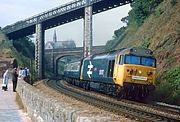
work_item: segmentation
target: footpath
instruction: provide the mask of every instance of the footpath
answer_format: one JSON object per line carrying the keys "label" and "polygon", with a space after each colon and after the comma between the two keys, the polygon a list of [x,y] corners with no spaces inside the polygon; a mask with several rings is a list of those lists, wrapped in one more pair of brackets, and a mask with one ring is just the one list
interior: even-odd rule
{"label": "footpath", "polygon": [[24,113],[22,109],[20,109],[16,101],[16,97],[17,93],[15,92],[13,92],[12,83],[11,79],[9,79],[8,90],[6,91],[2,90],[2,79],[0,79],[0,89],[1,87],[0,92],[0,122],[32,122],[31,120],[26,113]]}

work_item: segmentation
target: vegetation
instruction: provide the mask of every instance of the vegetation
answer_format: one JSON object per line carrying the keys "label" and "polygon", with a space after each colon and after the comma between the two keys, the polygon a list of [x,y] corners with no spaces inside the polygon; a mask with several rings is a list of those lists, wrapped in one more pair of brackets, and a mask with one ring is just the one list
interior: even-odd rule
{"label": "vegetation", "polygon": [[0,51],[0,56],[8,58],[12,58],[11,50],[13,47],[12,42],[10,41],[5,41],[4,39],[0,41],[0,47],[1,53]]}
{"label": "vegetation", "polygon": [[[31,75],[31,80],[35,80],[37,79],[37,75],[35,71],[35,64],[34,60],[35,54],[35,46],[31,39],[29,37],[26,37],[16,40],[13,41],[13,45],[15,48],[16,49],[12,49],[13,55],[15,57],[16,57],[18,64],[19,62],[19,67],[28,67],[30,69]],[[15,52],[19,51],[18,52],[18,53]]]}
{"label": "vegetation", "polygon": [[164,83],[160,83],[157,87],[156,90],[153,95],[153,99],[157,101],[158,99],[158,101],[162,101],[167,103],[180,105],[180,98],[179,100],[180,96],[180,65],[179,67],[173,68],[164,72],[162,76],[161,76],[164,81],[165,81]]}
{"label": "vegetation", "polygon": [[148,40],[144,40],[140,46],[139,47],[141,48],[148,49],[149,45],[150,45],[150,41]]}
{"label": "vegetation", "polygon": [[[34,66],[35,66],[34,61],[34,51],[35,51],[34,47],[35,47],[31,40],[28,38],[27,37],[22,39],[15,40],[11,41],[13,40],[8,40],[2,32],[0,30],[0,57],[3,58],[15,58],[18,65],[18,68],[23,67],[28,67],[30,70],[31,74],[31,78],[32,80],[36,79],[35,73],[36,74],[34,70],[35,69]],[[12,69],[12,66],[11,67]]]}
{"label": "vegetation", "polygon": [[171,5],[174,6],[177,4],[177,0],[171,0]]}
{"label": "vegetation", "polygon": [[[163,0],[134,0],[136,1],[131,4],[132,9],[129,13],[129,16],[125,17],[121,19],[122,22],[127,24],[127,25],[125,28],[124,26],[119,29],[114,31],[113,39],[109,40],[106,44],[106,50],[109,51],[114,49],[117,45],[117,44],[121,42],[126,35],[126,30],[133,24],[135,24],[135,26],[140,27],[143,23],[146,18],[152,14],[155,9]],[[146,47],[146,49],[148,45],[147,43]],[[143,46],[145,46],[144,44]]]}
{"label": "vegetation", "polygon": [[129,13],[129,17],[128,17],[130,24],[133,21],[135,21],[138,26],[142,25],[144,21],[148,16],[152,14],[154,10],[163,0],[134,0],[136,1],[131,4],[132,9]]}
{"label": "vegetation", "polygon": [[33,42],[27,37],[22,38],[17,40],[14,40],[13,43],[14,46],[18,52],[23,53],[21,54],[29,58],[34,59],[35,51],[35,46]]}

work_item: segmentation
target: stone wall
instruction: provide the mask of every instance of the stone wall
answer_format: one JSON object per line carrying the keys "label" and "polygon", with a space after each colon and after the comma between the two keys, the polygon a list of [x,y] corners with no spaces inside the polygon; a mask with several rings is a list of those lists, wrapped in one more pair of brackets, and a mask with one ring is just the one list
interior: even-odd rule
{"label": "stone wall", "polygon": [[96,114],[98,113],[91,112],[91,110],[83,110],[80,108],[75,106],[69,105],[68,104],[63,102],[64,101],[58,101],[52,98],[48,97],[33,86],[32,86],[21,80],[19,80],[18,83],[17,91],[22,101],[25,108],[26,109],[29,116],[32,120],[34,122],[118,122],[110,117],[107,116],[109,115]]}

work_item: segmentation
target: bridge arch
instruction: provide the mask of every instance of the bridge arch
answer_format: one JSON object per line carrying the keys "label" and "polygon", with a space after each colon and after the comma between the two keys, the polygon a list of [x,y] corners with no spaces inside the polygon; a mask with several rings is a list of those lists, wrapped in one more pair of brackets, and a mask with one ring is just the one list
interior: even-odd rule
{"label": "bridge arch", "polygon": [[64,62],[65,64],[66,61],[61,61],[61,58],[62,59],[65,57],[71,57],[69,56],[77,57],[77,59],[79,59],[83,58],[83,53],[81,54],[65,54],[57,56],[55,60],[54,61],[55,66],[54,64],[54,69],[55,71],[54,72],[56,76],[57,76],[59,72],[58,73],[59,69],[59,64],[60,60],[62,63]]}

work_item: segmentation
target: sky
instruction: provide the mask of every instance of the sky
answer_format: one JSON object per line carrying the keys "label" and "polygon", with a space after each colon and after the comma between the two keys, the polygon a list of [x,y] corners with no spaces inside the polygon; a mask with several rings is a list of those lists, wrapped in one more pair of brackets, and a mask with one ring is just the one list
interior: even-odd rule
{"label": "sky", "polygon": [[[49,10],[69,2],[74,1],[72,0],[1,0],[0,3],[0,18],[1,16],[0,23],[0,27],[4,27],[8,25],[12,24],[18,21],[22,20]],[[93,45],[105,45],[108,40],[111,40],[114,32],[114,30],[116,30],[123,26],[125,26],[125,24],[121,22],[121,18],[122,18],[128,15],[129,10],[131,9],[130,5],[125,5],[120,7],[113,9],[94,15],[93,16]],[[81,19],[73,22],[69,23],[49,29],[45,31],[45,42],[52,41],[54,30],[56,30],[57,38],[58,41],[63,41],[73,39],[71,40],[75,40],[76,46],[81,47],[83,44],[83,20]]]}

